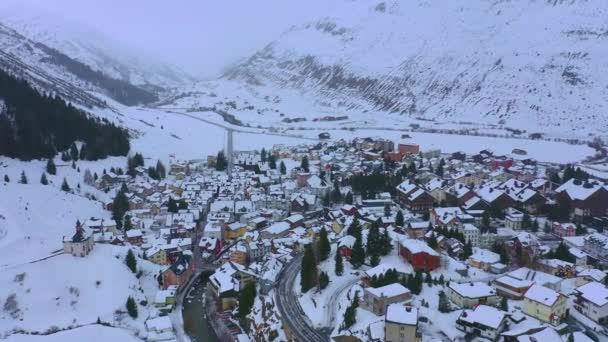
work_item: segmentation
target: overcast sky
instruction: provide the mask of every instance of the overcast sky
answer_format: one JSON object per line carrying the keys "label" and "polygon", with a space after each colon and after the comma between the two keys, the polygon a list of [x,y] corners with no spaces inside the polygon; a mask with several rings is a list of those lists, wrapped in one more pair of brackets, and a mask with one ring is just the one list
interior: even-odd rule
{"label": "overcast sky", "polygon": [[221,68],[247,56],[274,39],[286,28],[329,12],[338,0],[309,0],[301,1],[279,0],[175,0],[171,1],[153,0],[0,0],[0,11],[5,6],[16,7],[25,11],[35,11],[39,9],[51,12],[58,16],[83,23],[112,37],[140,51],[154,54],[199,75],[209,76],[217,74]]}

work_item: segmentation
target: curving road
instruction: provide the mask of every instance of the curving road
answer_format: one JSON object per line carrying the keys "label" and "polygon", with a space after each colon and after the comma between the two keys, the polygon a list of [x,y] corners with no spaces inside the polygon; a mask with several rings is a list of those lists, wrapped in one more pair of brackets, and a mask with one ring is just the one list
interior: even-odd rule
{"label": "curving road", "polygon": [[283,268],[283,272],[280,277],[276,291],[276,302],[284,323],[286,324],[294,337],[296,341],[305,342],[325,342],[330,341],[329,334],[319,332],[312,327],[310,321],[302,309],[293,290],[296,277],[300,270],[302,254],[296,256]]}

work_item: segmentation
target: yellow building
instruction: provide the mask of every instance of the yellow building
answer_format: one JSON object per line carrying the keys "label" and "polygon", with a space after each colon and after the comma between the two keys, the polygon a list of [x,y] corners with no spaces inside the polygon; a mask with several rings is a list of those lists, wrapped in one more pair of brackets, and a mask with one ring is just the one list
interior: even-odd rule
{"label": "yellow building", "polygon": [[163,265],[169,265],[169,263],[165,249],[160,248],[155,246],[147,250],[146,253],[148,260],[156,264]]}
{"label": "yellow building", "polygon": [[245,235],[245,234],[248,230],[248,225],[244,223],[236,222],[226,225],[224,232],[224,237],[227,239],[236,239],[241,237]]}
{"label": "yellow building", "polygon": [[538,285],[532,285],[524,296],[524,303],[523,312],[542,321],[555,325],[558,325],[566,315],[567,307],[567,302],[566,297],[555,291],[549,288]]}

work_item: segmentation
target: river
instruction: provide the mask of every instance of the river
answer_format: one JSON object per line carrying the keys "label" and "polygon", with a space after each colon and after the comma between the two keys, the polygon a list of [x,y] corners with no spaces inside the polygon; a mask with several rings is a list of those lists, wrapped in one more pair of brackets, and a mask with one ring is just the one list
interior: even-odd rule
{"label": "river", "polygon": [[203,274],[195,282],[192,286],[183,303],[183,309],[182,313],[184,322],[185,333],[186,331],[192,342],[219,342],[213,330],[204,316],[203,298],[209,274]]}

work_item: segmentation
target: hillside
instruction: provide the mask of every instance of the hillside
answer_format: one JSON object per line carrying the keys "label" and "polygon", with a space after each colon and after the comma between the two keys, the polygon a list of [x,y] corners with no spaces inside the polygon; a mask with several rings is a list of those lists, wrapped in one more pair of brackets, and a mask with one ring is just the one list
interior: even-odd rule
{"label": "hillside", "polygon": [[110,155],[116,156],[128,154],[129,148],[129,136],[127,131],[106,120],[101,120],[81,111],[57,96],[47,96],[41,94],[28,83],[0,70],[0,99],[4,105],[0,110],[0,155],[28,160],[36,158],[44,158],[53,157],[59,151],[66,151],[75,141],[83,141],[87,149],[82,155],[83,159],[92,160],[104,158]]}
{"label": "hillside", "polygon": [[255,93],[261,89],[275,89],[279,92],[292,91],[315,102],[317,107],[349,112],[370,112],[369,117],[374,118],[384,115],[446,121],[480,122],[574,133],[604,131],[608,126],[605,100],[608,96],[608,84],[604,77],[608,69],[608,51],[605,47],[608,39],[608,2],[597,0],[554,0],[472,1],[464,0],[434,1],[418,0],[405,2],[394,1],[345,1],[342,7],[323,18],[293,27],[244,62],[225,73],[223,82],[232,81],[247,84]]}

